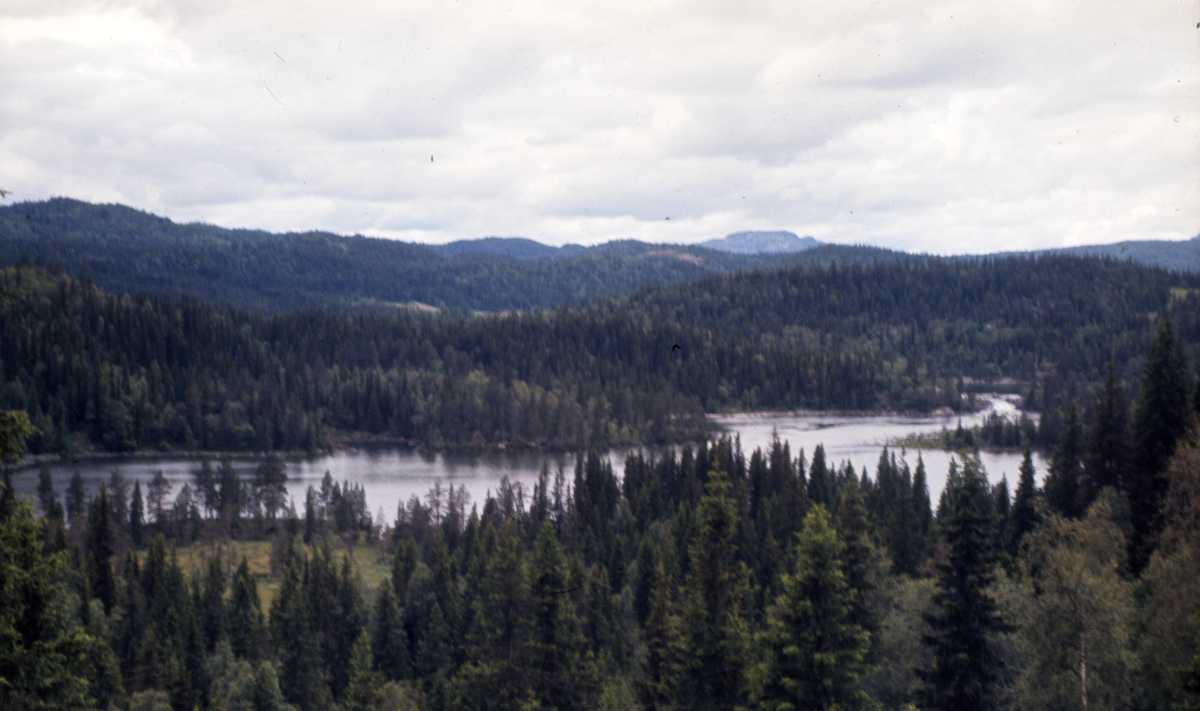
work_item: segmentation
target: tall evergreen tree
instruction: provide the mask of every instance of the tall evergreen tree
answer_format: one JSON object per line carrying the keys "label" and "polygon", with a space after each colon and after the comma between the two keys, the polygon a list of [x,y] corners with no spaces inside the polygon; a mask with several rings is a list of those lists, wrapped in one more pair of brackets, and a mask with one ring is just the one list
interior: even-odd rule
{"label": "tall evergreen tree", "polygon": [[767,628],[763,635],[765,658],[758,704],[762,710],[781,711],[800,708],[823,710],[869,708],[871,699],[856,684],[866,669],[866,656],[870,646],[870,634],[854,622],[854,590],[847,584],[842,557],[846,549],[823,507],[817,504],[807,515],[798,543],[795,574],[783,576],[780,595],[767,612]]}
{"label": "tall evergreen tree", "polygon": [[1127,488],[1130,502],[1133,533],[1130,544],[1130,565],[1136,573],[1148,563],[1158,529],[1160,502],[1166,487],[1163,471],[1186,427],[1189,406],[1186,367],[1180,346],[1176,341],[1170,319],[1162,318],[1148,353],[1141,387],[1132,425],[1134,470]]}
{"label": "tall evergreen tree", "polygon": [[1065,428],[1058,444],[1053,453],[1049,471],[1044,484],[1044,496],[1051,509],[1068,518],[1077,518],[1084,513],[1082,488],[1083,482],[1083,446],[1082,431],[1075,403],[1070,403]]}
{"label": "tall evergreen tree", "polygon": [[938,711],[985,710],[995,707],[996,686],[1001,665],[993,636],[1010,628],[997,613],[997,606],[987,589],[993,581],[997,559],[992,543],[990,511],[992,507],[986,477],[976,460],[966,456],[961,471],[950,469],[943,499],[946,505],[943,529],[947,550],[945,559],[938,563],[937,589],[934,596],[936,611],[924,615],[933,632],[922,639],[933,653],[933,669],[918,670],[918,676],[924,681],[927,707]]}
{"label": "tall evergreen tree", "polygon": [[106,486],[101,484],[99,493],[91,502],[88,526],[88,541],[87,552],[88,576],[92,591],[100,600],[103,605],[106,614],[111,613],[117,594],[116,582],[112,568],[112,558],[114,551],[114,528],[111,518],[111,510]]}
{"label": "tall evergreen tree", "polygon": [[743,702],[750,640],[743,609],[750,595],[748,569],[738,560],[735,542],[739,527],[737,508],[727,475],[721,470],[711,470],[697,512],[697,532],[689,550],[690,568],[686,588],[687,599],[684,618],[689,653],[682,687],[687,707],[693,709],[729,709]]}
{"label": "tall evergreen tree", "polygon": [[487,563],[487,573],[478,599],[479,609],[471,653],[476,662],[465,666],[458,676],[464,696],[463,703],[469,707],[516,708],[532,693],[529,662],[533,629],[529,579],[517,524],[510,519],[497,536],[495,548]]}
{"label": "tall evergreen tree", "polygon": [[827,510],[832,510],[834,506],[834,487],[833,476],[827,464],[823,445],[819,445],[814,449],[813,459],[809,468],[808,481],[808,497],[812,504],[820,504],[826,506]]}
{"label": "tall evergreen tree", "polygon": [[286,463],[276,454],[269,454],[259,465],[255,471],[255,485],[258,497],[262,503],[268,519],[274,520],[279,510],[283,505],[286,494],[287,470]]}
{"label": "tall evergreen tree", "polygon": [[1037,525],[1038,517],[1035,501],[1038,494],[1035,478],[1035,468],[1030,447],[1027,445],[1024,451],[1019,473],[1018,485],[1008,520],[1008,530],[1005,539],[1005,551],[1015,559],[1019,552],[1022,539]]}
{"label": "tall evergreen tree", "polygon": [[534,694],[544,706],[562,711],[587,708],[594,683],[584,662],[585,640],[579,628],[574,607],[569,596],[563,554],[551,523],[547,520],[542,523],[535,545],[531,585],[532,619],[533,628],[530,649],[530,670]]}
{"label": "tall evergreen tree", "polygon": [[203,581],[199,607],[200,621],[206,652],[213,653],[217,644],[226,634],[224,594],[226,586],[224,573],[219,554],[208,560]]}
{"label": "tall evergreen tree", "polygon": [[72,525],[75,525],[76,518],[84,514],[85,500],[85,485],[81,473],[77,470],[73,475],[69,483],[65,496],[65,500],[66,510]]}
{"label": "tall evergreen tree", "polygon": [[646,711],[672,711],[683,707],[677,702],[682,694],[680,689],[686,649],[680,618],[673,597],[673,584],[660,559],[652,570],[653,586],[646,623],[641,632],[641,638],[646,647],[646,653],[642,666],[643,674],[636,680],[638,697]]}
{"label": "tall evergreen tree", "polygon": [[880,567],[887,566],[880,561],[886,557],[874,547],[870,535],[870,525],[861,494],[858,478],[851,473],[846,479],[837,515],[836,528],[837,537],[842,548],[839,559],[841,573],[847,584],[851,601],[851,611],[849,622],[871,633],[877,631],[878,623],[870,609],[868,600],[874,590]]}
{"label": "tall evergreen tree", "polygon": [[144,505],[141,490],[140,481],[135,481],[133,492],[130,505],[129,531],[134,546],[141,546],[143,542],[145,525],[144,512]]}
{"label": "tall evergreen tree", "polygon": [[228,632],[232,650],[237,657],[256,660],[265,658],[267,652],[265,641],[265,625],[255,577],[249,571],[247,560],[243,557],[233,577],[231,588],[231,595],[227,610]]}
{"label": "tall evergreen tree", "polygon": [[345,711],[370,711],[376,694],[382,685],[378,672],[374,670],[371,637],[365,628],[357,638],[353,646],[349,666],[349,682],[342,700],[342,705]]}
{"label": "tall evergreen tree", "polygon": [[376,668],[386,680],[393,681],[407,678],[410,667],[408,637],[403,622],[403,616],[390,580],[386,579],[380,583],[375,606],[373,645]]}
{"label": "tall evergreen tree", "polygon": [[312,579],[303,570],[308,568],[307,562],[293,557],[285,570],[271,609],[270,624],[271,637],[279,659],[281,687],[287,699],[305,711],[320,711],[327,708],[331,701],[328,678],[321,661],[321,645],[314,619],[319,610],[315,609],[305,582]]}
{"label": "tall evergreen tree", "polygon": [[80,671],[92,641],[81,628],[71,623],[67,609],[68,597],[60,572],[64,554],[44,555],[41,537],[41,526],[30,507],[21,500],[8,500],[0,508],[0,688],[6,706],[12,703],[15,708],[62,707],[84,707],[88,705],[86,683]]}
{"label": "tall evergreen tree", "polygon": [[1120,490],[1124,489],[1128,479],[1132,455],[1129,445],[1129,403],[1124,391],[1117,379],[1115,365],[1109,361],[1105,381],[1094,402],[1094,413],[1089,432],[1084,458],[1083,507],[1088,506],[1105,486]]}

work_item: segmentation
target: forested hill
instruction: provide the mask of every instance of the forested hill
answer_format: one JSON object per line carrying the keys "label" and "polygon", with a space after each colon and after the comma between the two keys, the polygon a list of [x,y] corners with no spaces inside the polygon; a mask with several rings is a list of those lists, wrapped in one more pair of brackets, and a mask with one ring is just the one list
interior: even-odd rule
{"label": "forested hill", "polygon": [[1108,258],[1044,256],[955,260],[924,258],[901,262],[807,267],[716,276],[699,281],[596,302],[592,308],[624,310],[645,314],[650,320],[702,326],[755,341],[829,345],[848,350],[870,350],[923,362],[930,358],[941,367],[967,377],[1020,376],[1055,368],[1071,370],[1092,381],[1103,377],[1108,359],[1130,366],[1127,375],[1136,376],[1136,362],[1151,335],[1157,315],[1169,315],[1194,358],[1200,345],[1200,274],[1175,273]]}
{"label": "forested hill", "polygon": [[793,345],[818,346],[837,351],[875,354],[900,380],[932,369],[942,374],[979,378],[1010,377],[1032,386],[1029,408],[1048,410],[1046,442],[1054,442],[1059,411],[1073,399],[1083,400],[1089,388],[1103,380],[1107,362],[1114,361],[1121,379],[1134,386],[1141,376],[1144,352],[1161,315],[1171,317],[1189,363],[1200,357],[1200,275],[1167,271],[1109,258],[1066,256],[1044,256],[951,260],[932,258],[891,263],[835,265],[825,268],[805,267],[710,277],[697,282],[596,302],[591,309],[644,314],[649,320],[710,329],[745,344],[784,349]]}
{"label": "forested hill", "polygon": [[754,269],[768,269],[800,263],[825,264],[835,261],[907,259],[906,254],[867,247],[823,246],[797,254],[739,255],[711,249],[617,241],[589,249],[577,246],[555,249],[529,240],[488,238],[434,247],[382,239],[339,236],[322,232],[277,234],[248,230],[231,230],[203,224],[181,224],[121,205],[95,205],[65,198],[0,207],[0,266],[12,266],[24,257],[60,266],[73,275],[83,267],[99,286],[114,292],[172,295],[183,293],[211,302],[227,302],[254,312],[270,313],[306,307],[349,308],[425,305],[452,310],[499,311],[546,308],[634,291],[639,288],[694,280],[709,274]]}
{"label": "forested hill", "polygon": [[28,266],[0,273],[0,290],[20,294],[0,318],[0,408],[26,410],[44,434],[34,449],[52,452],[92,442],[112,451],[145,447],[259,450],[317,448],[338,433],[362,432],[449,447],[508,444],[570,447],[678,441],[700,431],[703,411],[771,409],[908,410],[963,407],[964,378],[1008,376],[1028,385],[1029,405],[1043,412],[1040,443],[1052,444],[1069,401],[1085,401],[1112,359],[1124,384],[1137,386],[1147,345],[1161,316],[1170,316],[1189,363],[1200,355],[1200,277],[1096,258],[1047,257],[970,261],[932,259],[898,264],[840,265],[739,274],[562,309],[503,317],[385,313],[346,314],[316,309],[261,316],[184,297],[132,297],[104,292],[87,282]]}
{"label": "forested hill", "polygon": [[1129,259],[1139,263],[1172,270],[1200,272],[1200,234],[1190,240],[1178,241],[1146,240],[1134,240],[1102,245],[1087,245],[1040,252],[1037,254],[1060,254],[1104,256],[1120,259]]}

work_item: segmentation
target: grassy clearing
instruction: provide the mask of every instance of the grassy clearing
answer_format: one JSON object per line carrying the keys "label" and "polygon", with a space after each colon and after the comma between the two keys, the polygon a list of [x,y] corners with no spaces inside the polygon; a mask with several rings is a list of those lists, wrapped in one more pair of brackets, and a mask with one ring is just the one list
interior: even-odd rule
{"label": "grassy clearing", "polygon": [[[231,579],[236,568],[244,556],[250,571],[256,578],[264,612],[268,612],[278,590],[283,571],[276,568],[283,549],[282,539],[269,540],[197,542],[190,546],[174,548],[173,554],[184,574],[202,576],[209,561],[218,555],[225,569],[227,581]],[[349,554],[357,574],[362,581],[369,601],[382,581],[391,574],[390,560],[383,545],[372,546],[359,541],[351,548],[344,543],[331,540],[329,545],[339,565],[344,555]],[[297,548],[312,557],[316,547],[297,542]],[[145,551],[138,556],[144,561]]]}

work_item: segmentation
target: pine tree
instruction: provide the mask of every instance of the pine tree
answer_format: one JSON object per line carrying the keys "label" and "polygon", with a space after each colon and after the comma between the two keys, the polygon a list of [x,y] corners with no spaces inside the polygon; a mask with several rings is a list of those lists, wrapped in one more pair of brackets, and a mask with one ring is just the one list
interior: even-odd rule
{"label": "pine tree", "polygon": [[204,640],[206,652],[211,653],[215,650],[217,644],[226,634],[224,594],[225,590],[225,578],[219,554],[208,560],[200,600],[200,624]]}
{"label": "pine tree", "polygon": [[938,563],[937,589],[934,596],[937,611],[924,615],[933,632],[923,638],[923,643],[931,648],[934,658],[934,668],[917,671],[924,683],[927,707],[939,711],[957,711],[963,709],[987,710],[994,707],[995,691],[1001,664],[992,639],[995,634],[1010,629],[997,613],[997,606],[987,590],[993,580],[997,559],[992,543],[990,511],[992,507],[986,478],[977,461],[967,456],[960,472],[951,466],[943,499],[946,505],[943,528],[947,550],[945,559]]}
{"label": "pine tree", "polygon": [[65,496],[66,511],[73,527],[77,517],[84,515],[85,499],[85,485],[81,473],[76,471],[73,475],[69,483]]}
{"label": "pine tree", "polygon": [[685,659],[685,644],[679,615],[672,597],[673,583],[659,560],[652,571],[653,586],[646,623],[640,634],[647,651],[642,665],[643,675],[636,680],[638,696],[646,711],[673,711],[682,707],[677,701],[681,695],[680,687]]}
{"label": "pine tree", "polygon": [[711,470],[697,512],[697,533],[689,549],[690,568],[686,588],[687,599],[684,618],[689,654],[682,687],[687,706],[692,709],[729,709],[743,701],[750,640],[743,609],[750,595],[748,569],[737,559],[735,542],[739,525],[736,506],[726,474],[719,470]]}
{"label": "pine tree", "polygon": [[41,526],[30,507],[24,501],[8,500],[0,508],[0,660],[0,683],[6,707],[12,701],[17,708],[46,705],[77,707],[87,707],[86,682],[79,672],[92,640],[69,619],[65,586],[60,575],[64,554],[44,555],[41,537]]}
{"label": "pine tree", "polygon": [[110,614],[116,601],[117,590],[111,562],[114,550],[114,530],[111,519],[111,512],[106,486],[101,484],[99,494],[91,501],[88,530],[87,560],[89,580],[93,593],[101,600],[106,614]]}
{"label": "pine tree", "polygon": [[1158,528],[1160,502],[1167,486],[1163,471],[1186,427],[1189,405],[1187,396],[1188,384],[1185,363],[1169,319],[1163,317],[1148,354],[1141,387],[1132,425],[1134,470],[1127,491],[1130,501],[1133,532],[1130,543],[1130,565],[1135,572],[1140,572],[1148,562]]}
{"label": "pine tree", "polygon": [[386,680],[395,681],[407,678],[410,667],[408,644],[408,637],[403,624],[403,616],[390,580],[385,580],[380,583],[376,600],[373,645],[376,667]]}
{"label": "pine tree", "polygon": [[463,692],[465,705],[475,707],[516,708],[533,694],[530,664],[534,628],[528,575],[517,525],[515,519],[509,519],[497,537],[495,547],[487,562],[487,571],[478,599],[479,610],[471,647],[472,663],[466,665],[456,677]]}
{"label": "pine tree", "polygon": [[869,609],[868,600],[874,589],[880,560],[885,558],[875,547],[870,538],[870,525],[860,491],[858,478],[852,474],[847,477],[838,511],[836,533],[843,549],[840,555],[840,567],[850,591],[851,603],[850,622],[871,633],[878,629],[878,621]]}
{"label": "pine tree", "polygon": [[1008,530],[1005,539],[1005,551],[1014,559],[1018,556],[1022,539],[1037,525],[1038,517],[1035,502],[1038,493],[1035,480],[1035,470],[1031,450],[1027,444],[1020,467],[1018,484],[1008,521]]}
{"label": "pine tree", "polygon": [[832,476],[826,463],[825,453],[823,445],[817,445],[813,453],[813,459],[809,470],[808,497],[812,504],[822,504],[828,509],[834,508],[834,487]]}
{"label": "pine tree", "polygon": [[1071,402],[1064,431],[1052,456],[1049,473],[1044,484],[1044,496],[1051,509],[1068,518],[1077,518],[1084,513],[1082,486],[1083,482],[1083,470],[1082,457],[1084,453],[1081,428],[1075,403]]}
{"label": "pine tree", "polygon": [[156,471],[152,480],[148,487],[147,502],[150,511],[153,515],[155,523],[162,531],[167,522],[169,496],[172,486],[161,469]]}
{"label": "pine tree", "polygon": [[1083,506],[1088,506],[1105,486],[1122,490],[1129,477],[1129,466],[1132,460],[1132,453],[1129,447],[1129,403],[1117,379],[1115,365],[1110,360],[1102,390],[1097,394],[1094,405],[1094,415],[1090,428],[1084,460]]}
{"label": "pine tree", "polygon": [[243,557],[234,575],[231,586],[231,595],[227,610],[228,632],[232,650],[238,658],[261,659],[266,656],[265,641],[265,626],[255,577],[249,572],[247,560]]}
{"label": "pine tree", "polygon": [[286,465],[278,455],[270,454],[259,465],[255,471],[255,485],[258,497],[262,503],[269,520],[275,520],[278,510],[282,507],[286,493],[287,471]]}
{"label": "pine tree", "polygon": [[854,591],[845,580],[843,560],[845,548],[823,506],[817,505],[806,516],[797,547],[796,572],[782,577],[781,593],[767,612],[767,628],[761,637],[766,659],[758,699],[759,709],[778,711],[800,708],[827,710],[869,708],[871,700],[856,684],[866,669],[865,659],[870,647],[870,634],[854,622]]}
{"label": "pine tree", "polygon": [[133,543],[135,547],[139,547],[143,544],[145,523],[144,516],[144,505],[141,490],[140,481],[135,481],[130,507],[129,531]]}
{"label": "pine tree", "polygon": [[574,607],[569,596],[562,551],[551,523],[545,520],[535,544],[531,586],[532,622],[532,639],[530,645],[530,670],[533,692],[545,707],[563,710],[588,708],[587,701],[594,685],[584,664],[585,640],[579,629]]}
{"label": "pine tree", "polygon": [[317,711],[329,707],[331,695],[327,682],[327,675],[322,667],[320,641],[314,620],[314,611],[304,579],[312,579],[301,570],[308,562],[294,557],[286,568],[271,609],[270,624],[271,637],[279,658],[281,686],[287,699],[305,711]]}
{"label": "pine tree", "polygon": [[382,684],[378,674],[374,669],[370,634],[364,629],[357,638],[352,649],[349,665],[349,681],[341,703],[345,711],[369,711],[375,696]]}

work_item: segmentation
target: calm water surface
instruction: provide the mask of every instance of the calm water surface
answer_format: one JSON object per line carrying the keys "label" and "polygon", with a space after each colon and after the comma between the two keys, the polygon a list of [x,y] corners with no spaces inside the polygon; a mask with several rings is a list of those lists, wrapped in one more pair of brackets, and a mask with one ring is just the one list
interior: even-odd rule
{"label": "calm water surface", "polygon": [[[495,492],[504,475],[531,492],[543,462],[548,465],[552,476],[560,466],[570,482],[576,457],[570,453],[522,452],[426,453],[389,446],[366,446],[327,455],[288,459],[288,493],[302,509],[305,489],[310,485],[318,488],[326,470],[338,482],[348,481],[363,485],[371,511],[388,522],[394,520],[397,504],[415,495],[422,496],[437,482],[467,489],[473,502],[482,504],[489,491]],[[751,414],[711,417],[714,426],[739,437],[747,457],[756,447],[769,448],[773,435],[789,442],[794,457],[802,450],[809,461],[816,445],[824,444],[827,462],[840,465],[849,460],[861,474],[864,465],[872,477],[882,448],[887,441],[916,432],[936,432],[957,426],[958,416],[843,416],[813,413],[794,415]],[[60,498],[75,470],[81,473],[91,493],[118,468],[130,482],[141,480],[144,487],[160,469],[178,492],[199,466],[199,459],[166,456],[159,458],[83,458],[49,463]],[[1015,489],[1020,453],[981,453],[981,460],[993,483],[1007,475],[1011,492]],[[941,493],[952,454],[943,451],[921,450],[933,502]],[[1017,410],[1011,400],[998,396],[987,399],[988,410],[962,417],[964,428],[981,422],[992,410],[1015,416]],[[19,492],[35,497],[37,468],[22,468],[13,478]],[[243,477],[251,477],[261,458],[238,455],[230,457],[234,467]],[[632,450],[608,451],[607,456],[618,476],[623,473],[625,456]],[[1034,454],[1040,480],[1047,462]],[[903,455],[913,469],[917,464],[917,451]]]}

